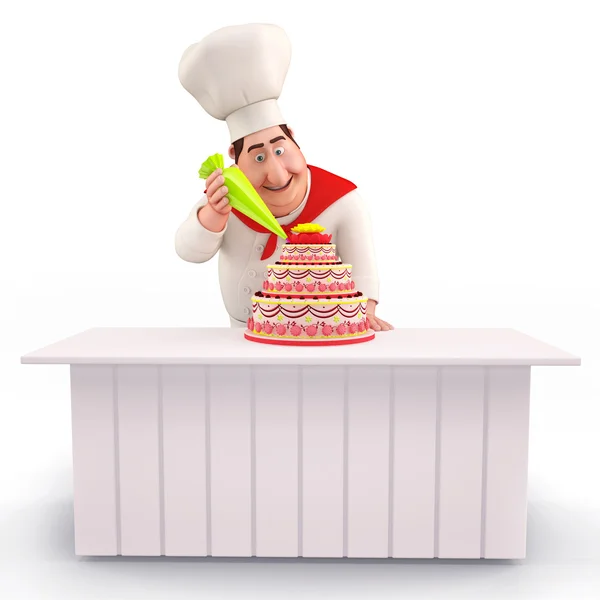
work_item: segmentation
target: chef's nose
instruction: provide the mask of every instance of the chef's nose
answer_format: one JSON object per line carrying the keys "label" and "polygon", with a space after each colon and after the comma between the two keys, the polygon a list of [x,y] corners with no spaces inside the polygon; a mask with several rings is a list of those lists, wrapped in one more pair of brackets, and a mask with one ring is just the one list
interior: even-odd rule
{"label": "chef's nose", "polygon": [[276,157],[272,157],[275,159],[269,161],[268,179],[273,185],[277,186],[281,186],[286,184],[289,178],[289,174],[287,170],[280,160]]}

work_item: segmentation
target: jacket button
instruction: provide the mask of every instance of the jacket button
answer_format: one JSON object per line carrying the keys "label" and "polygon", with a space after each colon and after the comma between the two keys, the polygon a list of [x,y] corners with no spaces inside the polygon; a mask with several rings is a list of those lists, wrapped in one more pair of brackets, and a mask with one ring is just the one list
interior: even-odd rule
{"label": "jacket button", "polygon": [[264,271],[263,275],[266,280],[268,277],[268,272],[266,271]]}
{"label": "jacket button", "polygon": [[256,275],[256,271],[252,270],[250,270],[249,269],[248,274],[251,277],[255,277]]}
{"label": "jacket button", "polygon": [[246,316],[250,315],[250,310],[247,306],[245,309],[244,307],[244,312]]}
{"label": "jacket button", "polygon": [[256,247],[256,251],[259,253],[262,253],[264,251],[264,247],[263,245],[259,245]]}
{"label": "jacket button", "polygon": [[246,286],[245,288],[244,286],[244,291],[246,294],[250,294],[251,292],[251,288]]}

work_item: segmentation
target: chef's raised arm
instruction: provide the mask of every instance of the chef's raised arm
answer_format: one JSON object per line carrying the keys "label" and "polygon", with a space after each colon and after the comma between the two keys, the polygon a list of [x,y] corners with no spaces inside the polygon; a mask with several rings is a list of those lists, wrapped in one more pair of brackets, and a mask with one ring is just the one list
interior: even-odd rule
{"label": "chef's raised arm", "polygon": [[202,199],[195,205],[184,222],[179,227],[175,236],[175,250],[179,257],[186,261],[196,263],[203,263],[213,258],[221,246],[225,232],[227,229],[227,223],[222,231],[218,232],[213,232],[205,228],[200,221],[198,217],[198,211],[207,204],[207,198],[205,194]]}
{"label": "chef's raised arm", "polygon": [[371,219],[365,202],[357,190],[353,190],[337,201],[335,207],[340,216],[336,226],[334,241],[338,255],[344,263],[352,264],[352,278],[356,285],[355,289],[374,301],[379,302],[379,279],[373,240]]}

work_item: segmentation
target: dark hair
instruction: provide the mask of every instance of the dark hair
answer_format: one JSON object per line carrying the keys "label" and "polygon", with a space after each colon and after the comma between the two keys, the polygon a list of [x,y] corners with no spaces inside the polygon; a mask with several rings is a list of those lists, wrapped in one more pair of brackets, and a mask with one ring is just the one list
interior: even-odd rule
{"label": "dark hair", "polygon": [[[244,138],[241,138],[233,142],[234,151],[235,155],[235,163],[237,164],[240,155],[243,149],[244,143]],[[280,127],[285,134],[295,143],[298,148],[300,148],[298,144],[294,139],[291,134],[287,125],[285,124],[280,124]]]}

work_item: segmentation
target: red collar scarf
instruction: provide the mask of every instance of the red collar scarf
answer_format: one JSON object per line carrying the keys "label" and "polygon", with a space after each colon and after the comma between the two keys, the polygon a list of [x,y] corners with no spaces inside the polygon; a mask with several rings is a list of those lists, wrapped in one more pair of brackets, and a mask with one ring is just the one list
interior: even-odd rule
{"label": "red collar scarf", "polygon": [[[306,204],[298,217],[291,224],[281,226],[284,232],[289,235],[292,228],[299,224],[312,222],[336,201],[358,186],[347,180],[322,169],[309,165],[311,180],[310,190]],[[257,223],[236,209],[231,209],[237,218],[254,231],[262,233],[269,233],[270,235],[260,260],[265,260],[271,257],[276,248],[278,236]]]}

